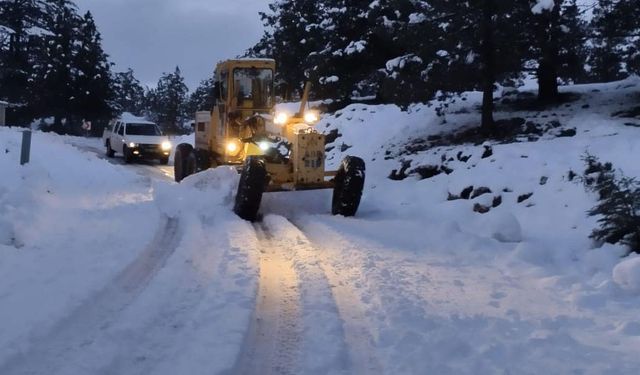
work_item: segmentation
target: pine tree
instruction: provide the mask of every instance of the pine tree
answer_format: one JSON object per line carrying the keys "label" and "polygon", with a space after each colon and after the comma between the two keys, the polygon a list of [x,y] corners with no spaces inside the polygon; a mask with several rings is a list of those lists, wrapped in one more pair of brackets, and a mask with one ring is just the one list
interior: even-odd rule
{"label": "pine tree", "polygon": [[121,72],[115,73],[113,78],[114,104],[116,111],[121,112],[128,112],[140,116],[145,108],[145,92],[138,79],[136,79],[132,69],[129,69],[125,72]]}
{"label": "pine tree", "polygon": [[75,42],[80,21],[74,8],[68,0],[55,0],[47,21],[50,32],[44,39],[46,45],[42,62],[35,71],[35,81],[41,86],[41,92],[33,106],[39,113],[54,117],[53,131],[64,133],[73,133],[74,128],[79,128],[80,119],[72,115],[77,98],[74,88],[74,73],[73,69],[75,49]]}
{"label": "pine tree", "polygon": [[114,96],[111,79],[110,64],[102,48],[100,35],[97,30],[91,13],[87,12],[79,22],[77,39],[74,44],[76,50],[72,61],[73,89],[75,98],[72,102],[71,112],[75,115],[100,126],[93,127],[98,132],[106,124],[114,112],[112,100]]}
{"label": "pine tree", "polygon": [[528,5],[532,8],[531,26],[534,43],[529,47],[533,57],[538,63],[537,73],[539,86],[538,99],[550,103],[559,99],[558,87],[559,78],[575,80],[583,76],[583,63],[585,56],[582,46],[586,30],[585,22],[579,18],[579,9],[575,0],[554,0],[549,8],[540,7],[537,0],[531,0]]}
{"label": "pine tree", "polygon": [[209,111],[213,108],[214,104],[214,78],[212,77],[201,81],[199,86],[196,89],[189,97],[189,99],[186,105],[186,111],[187,115],[193,115],[199,111]]}
{"label": "pine tree", "polygon": [[52,6],[48,0],[2,0],[0,4],[0,99],[8,101],[17,106],[7,113],[10,123],[27,125],[33,117],[29,115],[32,111],[29,105],[31,96],[29,90],[31,76],[33,72],[33,66],[39,63],[37,56],[41,45],[43,36],[47,31],[46,17]]}
{"label": "pine tree", "polygon": [[308,77],[309,64],[307,60],[309,56],[317,50],[322,41],[322,24],[321,2],[314,0],[281,0],[269,5],[270,13],[259,13],[267,30],[260,42],[250,49],[247,54],[248,56],[275,58],[277,62],[276,87],[277,93],[286,99],[290,99],[294,96],[299,95]]}
{"label": "pine tree", "polygon": [[384,62],[377,72],[381,78],[377,99],[384,102],[391,102],[404,106],[413,103],[431,100],[438,89],[435,84],[437,77],[431,77],[434,62],[441,58],[437,54],[439,47],[438,31],[435,23],[431,21],[432,9],[425,1],[397,0],[395,1],[380,1],[374,9],[378,21],[373,33],[377,35],[379,47],[386,52]]}
{"label": "pine tree", "polygon": [[593,34],[592,42],[594,46],[588,61],[592,78],[599,81],[612,81],[621,79],[627,76],[629,72],[626,62],[634,59],[633,54],[634,49],[629,47],[634,45],[631,34],[638,29],[638,19],[640,15],[637,1],[599,0],[598,5],[594,10],[594,14],[592,22]]}
{"label": "pine tree", "polygon": [[434,70],[441,79],[436,83],[444,91],[458,92],[471,89],[480,89],[483,93],[481,126],[486,132],[494,131],[493,108],[494,110],[493,95],[496,84],[516,77],[520,74],[527,46],[521,38],[526,18],[522,13],[523,5],[519,2],[492,0],[474,0],[463,2],[454,2],[446,0],[437,0],[430,3],[433,8],[433,19],[438,19],[439,38],[442,42],[442,49],[437,54],[442,58],[437,61]]}
{"label": "pine tree", "polygon": [[169,134],[181,134],[186,130],[182,127],[186,119],[186,102],[188,89],[178,66],[173,73],[169,74],[165,73],[159,80],[156,88],[148,93],[151,117]]}

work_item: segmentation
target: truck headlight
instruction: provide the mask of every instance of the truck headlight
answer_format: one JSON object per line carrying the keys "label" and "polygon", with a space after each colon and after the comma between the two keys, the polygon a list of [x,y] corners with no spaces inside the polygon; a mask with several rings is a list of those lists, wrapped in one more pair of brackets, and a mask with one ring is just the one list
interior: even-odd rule
{"label": "truck headlight", "polygon": [[319,119],[319,115],[317,112],[313,111],[307,111],[304,115],[304,119],[305,123],[309,124],[313,124],[317,122]]}
{"label": "truck headlight", "polygon": [[129,148],[133,148],[137,147],[137,144],[133,142],[130,142],[128,145]]}
{"label": "truck headlight", "polygon": [[289,115],[288,114],[283,112],[278,112],[280,113],[276,113],[276,115],[274,119],[274,123],[277,125],[284,125],[287,121],[289,119]]}
{"label": "truck headlight", "polygon": [[161,148],[163,151],[167,151],[171,150],[172,146],[170,142],[166,141],[161,143]]}

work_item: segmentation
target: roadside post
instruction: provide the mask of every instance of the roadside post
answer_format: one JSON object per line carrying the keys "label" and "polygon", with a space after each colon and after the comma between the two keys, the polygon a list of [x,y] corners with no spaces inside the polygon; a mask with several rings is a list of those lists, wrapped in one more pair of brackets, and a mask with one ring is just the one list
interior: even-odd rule
{"label": "roadside post", "polygon": [[21,155],[20,164],[23,165],[30,162],[30,158],[31,138],[32,134],[31,130],[26,130],[22,132],[22,142]]}

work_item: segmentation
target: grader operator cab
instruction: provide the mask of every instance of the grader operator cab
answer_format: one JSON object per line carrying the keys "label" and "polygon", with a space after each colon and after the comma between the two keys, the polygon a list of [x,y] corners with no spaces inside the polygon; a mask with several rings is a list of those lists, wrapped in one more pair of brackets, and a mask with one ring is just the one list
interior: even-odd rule
{"label": "grader operator cab", "polygon": [[215,103],[211,111],[196,113],[195,130],[195,148],[189,144],[179,144],[176,150],[174,168],[176,182],[194,173],[221,165],[236,165],[242,169],[234,209],[235,213],[245,220],[254,221],[257,217],[263,193],[267,192],[324,189],[333,188],[332,211],[334,215],[354,216],[358,208],[365,180],[365,165],[362,159],[350,156],[345,157],[337,171],[325,171],[325,137],[312,127],[319,119],[318,112],[306,110],[310,88],[310,84],[306,85],[299,110],[296,114],[276,113],[274,87],[275,61],[268,59],[241,59],[222,62],[216,66],[214,91]]}

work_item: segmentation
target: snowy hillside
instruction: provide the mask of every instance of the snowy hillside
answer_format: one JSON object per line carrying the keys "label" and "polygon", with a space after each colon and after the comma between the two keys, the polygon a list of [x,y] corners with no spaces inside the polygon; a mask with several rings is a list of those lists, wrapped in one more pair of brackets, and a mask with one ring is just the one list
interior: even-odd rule
{"label": "snowy hillside", "polygon": [[330,167],[336,167],[344,155],[360,155],[367,163],[366,189],[358,215],[352,218],[330,216],[330,191],[265,194],[262,207],[263,221],[252,225],[239,219],[230,211],[238,179],[234,170],[222,167],[189,177],[179,185],[167,180],[153,165],[129,166],[104,160],[99,142],[35,132],[32,163],[19,167],[19,131],[0,128],[0,307],[0,374],[177,374],[243,373],[368,374],[636,374],[640,369],[637,347],[640,342],[640,256],[621,257],[627,250],[619,245],[596,246],[589,238],[598,218],[586,216],[598,199],[568,172],[580,175],[586,167],[582,159],[587,151],[630,176],[640,176],[633,154],[640,151],[640,120],[625,112],[637,107],[640,79],[633,78],[617,83],[563,87],[569,101],[552,109],[529,108],[526,93],[503,97],[496,117],[523,127],[503,140],[477,144],[450,135],[477,124],[480,94],[466,93],[442,111],[438,103],[411,106],[405,113],[395,106],[355,104],[324,117],[317,127],[335,139],[328,146]]}

